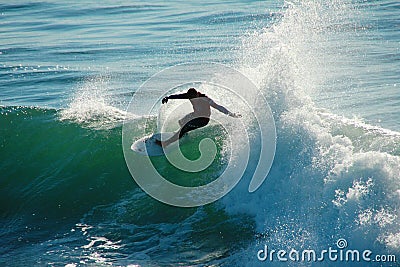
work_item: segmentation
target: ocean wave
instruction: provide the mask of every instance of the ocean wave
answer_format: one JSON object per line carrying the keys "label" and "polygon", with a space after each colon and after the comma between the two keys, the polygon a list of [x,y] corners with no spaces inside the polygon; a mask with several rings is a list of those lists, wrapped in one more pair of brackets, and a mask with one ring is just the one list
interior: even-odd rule
{"label": "ocean wave", "polygon": [[302,249],[311,248],[321,250],[333,244],[340,238],[345,238],[354,249],[370,249],[377,253],[400,253],[399,236],[400,217],[398,217],[400,184],[400,133],[369,124],[359,119],[335,115],[328,110],[319,108],[313,97],[320,85],[332,78],[328,72],[336,66],[325,64],[337,61],[331,58],[329,38],[330,34],[344,34],[348,31],[330,25],[351,24],[358,11],[353,5],[345,1],[335,1],[328,3],[321,1],[304,1],[291,3],[287,2],[286,9],[281,20],[271,26],[251,34],[243,39],[242,56],[236,66],[258,85],[266,97],[273,112],[277,129],[277,146],[274,162],[268,177],[258,191],[248,194],[246,185],[251,176],[247,175],[223,201],[229,214],[248,214],[254,217],[259,238],[240,253],[229,260],[234,264],[243,264],[247,266],[257,266],[261,264],[256,255],[259,248],[265,244],[274,249]]}

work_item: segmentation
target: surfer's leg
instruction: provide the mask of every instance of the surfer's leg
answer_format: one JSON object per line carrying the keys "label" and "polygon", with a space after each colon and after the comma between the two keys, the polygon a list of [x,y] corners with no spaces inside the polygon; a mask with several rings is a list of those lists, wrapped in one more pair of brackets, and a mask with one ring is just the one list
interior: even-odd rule
{"label": "surfer's leg", "polygon": [[165,147],[174,142],[178,140],[179,139],[179,135],[180,131],[177,131],[172,137],[164,141],[155,140],[157,141],[155,141],[156,143],[157,144],[163,147]]}
{"label": "surfer's leg", "polygon": [[165,141],[162,141],[161,144],[164,148],[165,147],[174,142],[178,140],[179,138],[179,132],[181,131],[177,131],[172,137]]}
{"label": "surfer's leg", "polygon": [[183,135],[190,131],[203,127],[207,125],[209,121],[209,118],[200,117],[192,120],[187,123],[178,131],[170,138],[168,140],[157,143],[165,147],[183,137]]}
{"label": "surfer's leg", "polygon": [[191,126],[187,123],[170,138],[164,141],[161,141],[159,144],[158,142],[156,143],[162,146],[165,147],[181,138],[184,134],[190,131],[195,129],[195,128]]}

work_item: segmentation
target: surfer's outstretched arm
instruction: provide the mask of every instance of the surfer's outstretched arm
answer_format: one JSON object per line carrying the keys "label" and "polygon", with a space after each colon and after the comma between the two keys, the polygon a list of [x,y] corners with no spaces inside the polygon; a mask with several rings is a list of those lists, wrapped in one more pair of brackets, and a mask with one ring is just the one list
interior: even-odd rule
{"label": "surfer's outstretched arm", "polygon": [[169,99],[189,99],[189,95],[186,93],[182,93],[184,94],[177,94],[168,96],[163,98],[162,101],[163,104],[168,102]]}
{"label": "surfer's outstretched arm", "polygon": [[241,114],[235,113],[230,112],[229,110],[222,106],[217,104],[212,100],[210,100],[210,106],[211,106],[221,112],[229,116],[236,118],[240,118],[241,116]]}

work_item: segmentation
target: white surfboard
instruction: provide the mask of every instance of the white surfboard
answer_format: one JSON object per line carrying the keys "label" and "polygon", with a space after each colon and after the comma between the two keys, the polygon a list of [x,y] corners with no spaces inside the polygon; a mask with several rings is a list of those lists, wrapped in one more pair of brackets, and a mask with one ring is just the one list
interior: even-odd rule
{"label": "white surfboard", "polygon": [[158,133],[143,137],[137,140],[131,145],[131,149],[135,152],[142,155],[147,156],[160,156],[165,154],[165,149],[163,149],[160,145],[156,143],[156,140],[164,140],[168,139],[173,136],[174,132],[168,132],[164,133]]}

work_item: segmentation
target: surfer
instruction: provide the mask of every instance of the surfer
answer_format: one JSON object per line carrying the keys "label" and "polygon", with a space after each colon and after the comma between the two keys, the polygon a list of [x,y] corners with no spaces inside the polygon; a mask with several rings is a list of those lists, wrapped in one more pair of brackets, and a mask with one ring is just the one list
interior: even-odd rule
{"label": "surfer", "polygon": [[225,114],[232,117],[237,118],[241,117],[241,115],[237,113],[233,113],[228,110],[224,107],[215,103],[212,99],[198,91],[194,88],[190,88],[186,93],[167,96],[162,99],[162,104],[167,103],[169,99],[189,99],[193,107],[193,111],[178,121],[181,128],[170,138],[164,141],[156,141],[157,144],[165,147],[181,138],[184,134],[188,132],[205,126],[209,123],[211,112],[210,106]]}

